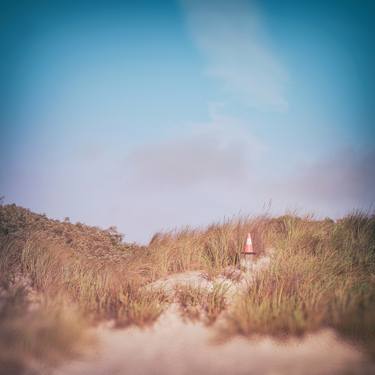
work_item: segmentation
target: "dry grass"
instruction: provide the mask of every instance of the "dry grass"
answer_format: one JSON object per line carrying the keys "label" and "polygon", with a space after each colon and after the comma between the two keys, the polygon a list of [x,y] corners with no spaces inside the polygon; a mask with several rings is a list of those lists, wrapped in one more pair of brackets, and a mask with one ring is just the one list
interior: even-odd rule
{"label": "dry grass", "polygon": [[140,327],[148,326],[155,322],[164,310],[167,304],[168,300],[165,294],[161,291],[147,291],[143,290],[135,292],[132,290],[128,290],[130,291],[120,297],[121,305],[117,312],[117,327],[122,327],[134,324],[138,325]]}
{"label": "dry grass", "polygon": [[244,294],[240,296],[228,315],[227,333],[248,335],[259,334],[272,334],[281,337],[292,334],[300,334],[326,327],[336,328],[340,333],[354,341],[364,343],[370,352],[375,353],[375,217],[359,213],[355,213],[335,223],[330,220],[317,222],[308,218],[302,219],[292,216],[288,216],[271,220],[265,234],[270,244],[277,249],[273,256],[271,267],[258,275],[253,283]]}
{"label": "dry grass", "polygon": [[[0,205],[0,273],[9,280],[18,272],[29,276],[34,287],[50,301],[59,296],[81,310],[86,320],[115,319],[118,326],[138,325],[147,326],[157,319],[169,301],[161,292],[147,291],[147,284],[174,273],[198,270],[204,272],[210,280],[222,274],[234,280],[239,276],[233,269],[240,269],[240,258],[247,232],[251,231],[256,251],[260,254],[267,248],[274,248],[271,265],[267,270],[260,272],[244,294],[239,295],[232,307],[225,303],[223,286],[217,285],[210,291],[188,287],[177,290],[177,298],[184,316],[189,319],[201,319],[207,324],[212,324],[222,312],[226,311],[226,334],[272,334],[277,336],[298,335],[325,327],[333,327],[347,337],[365,344],[370,351],[375,351],[375,216],[354,213],[337,222],[331,220],[317,221],[309,217],[304,218],[288,215],[275,219],[265,217],[227,220],[210,226],[206,230],[190,229],[155,235],[148,246],[143,247],[124,243],[121,236],[113,228],[105,231],[80,224],[51,220],[19,207]],[[60,318],[53,318],[55,309],[48,307],[39,314],[46,314],[60,326]],[[77,331],[72,323],[72,336]],[[64,336],[70,333],[57,330]],[[67,331],[65,324],[61,319],[61,325]]]}
{"label": "dry grass", "polygon": [[194,270],[204,270],[210,279],[224,272],[227,267],[236,267],[239,265],[240,255],[243,249],[247,233],[251,231],[254,243],[260,255],[264,250],[261,232],[267,221],[267,217],[259,217],[257,218],[237,219],[227,220],[222,223],[213,224],[204,230],[194,229],[186,229],[178,231],[155,235],[151,241],[147,249],[147,253],[152,264],[152,278],[156,280],[169,274]]}
{"label": "dry grass", "polygon": [[196,321],[200,319],[202,314],[201,307],[203,296],[204,290],[198,287],[186,286],[180,286],[176,291],[176,298],[179,305],[181,314],[183,318],[193,321]]}
{"label": "dry grass", "polygon": [[27,210],[13,206],[0,206],[0,221],[2,237],[2,245],[0,249],[0,271],[11,273],[20,266],[22,273],[30,275],[34,286],[39,290],[50,294],[63,293],[84,310],[97,318],[113,318],[122,319],[120,311],[126,312],[129,308],[123,303],[125,294],[134,297],[140,295],[139,290],[148,283],[173,273],[195,270],[204,270],[210,279],[223,272],[229,266],[236,267],[239,263],[239,258],[247,232],[251,230],[260,250],[262,247],[260,229],[265,222],[263,218],[252,220],[234,220],[210,226],[207,230],[184,230],[156,235],[148,247],[123,244],[119,235],[86,226],[49,220],[43,216],[34,214]]}
{"label": "dry grass", "polygon": [[184,318],[194,321],[202,319],[207,325],[213,324],[221,313],[224,311],[227,306],[226,299],[225,300],[226,287],[221,284],[214,284],[212,290],[207,290],[199,287],[187,286],[181,286],[176,291],[177,302],[179,303],[181,314]]}

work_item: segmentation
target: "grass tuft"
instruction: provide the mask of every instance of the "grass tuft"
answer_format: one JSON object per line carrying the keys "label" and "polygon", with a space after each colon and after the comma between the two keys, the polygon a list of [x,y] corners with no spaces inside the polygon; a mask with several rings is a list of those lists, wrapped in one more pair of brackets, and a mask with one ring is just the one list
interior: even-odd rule
{"label": "grass tuft", "polygon": [[182,286],[178,288],[176,292],[177,300],[180,306],[181,315],[186,319],[193,321],[196,321],[202,319],[206,325],[210,325],[214,323],[227,306],[226,299],[225,300],[226,287],[218,283],[213,286],[212,290],[209,290],[198,287],[188,286]]}

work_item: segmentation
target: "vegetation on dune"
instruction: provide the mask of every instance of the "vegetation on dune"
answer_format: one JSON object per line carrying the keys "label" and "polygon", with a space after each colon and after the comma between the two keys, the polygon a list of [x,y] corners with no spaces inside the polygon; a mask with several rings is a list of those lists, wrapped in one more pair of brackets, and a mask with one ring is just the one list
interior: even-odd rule
{"label": "vegetation on dune", "polygon": [[160,315],[163,311],[168,301],[167,297],[163,291],[148,291],[143,289],[133,290],[135,289],[130,289],[119,297],[121,303],[116,313],[116,327],[124,327],[129,325],[136,324],[141,327],[147,326],[154,322]]}
{"label": "vegetation on dune", "polygon": [[244,239],[248,231],[252,232],[259,254],[263,252],[263,245],[260,234],[265,223],[265,219],[262,217],[254,219],[238,219],[228,220],[223,223],[218,223],[210,226],[204,230],[187,228],[180,231],[164,233],[155,235],[148,246],[145,261],[150,262],[152,266],[151,271],[152,279],[156,280],[169,274],[194,270],[203,270],[209,279],[211,279],[223,272],[228,267],[237,267],[240,263],[240,258],[244,243]]}
{"label": "vegetation on dune", "polygon": [[207,325],[213,324],[221,313],[226,309],[227,305],[225,296],[226,288],[223,284],[216,283],[210,291],[200,287],[186,286],[182,286],[178,288],[176,292],[177,300],[180,306],[181,313],[184,318],[194,321],[202,319]]}
{"label": "vegetation on dune", "polygon": [[79,304],[80,308],[95,318],[114,318],[122,320],[120,311],[127,314],[128,308],[125,302],[143,299],[145,294],[138,291],[145,285],[169,274],[193,270],[204,270],[209,278],[222,272],[227,266],[238,266],[244,236],[248,230],[252,230],[256,238],[264,219],[229,221],[223,224],[213,225],[206,230],[185,230],[156,235],[147,248],[122,243],[120,235],[82,225],[50,220],[43,216],[34,214],[22,208],[13,205],[0,207],[1,245],[0,272],[12,274],[17,270],[30,276],[35,287],[39,290],[51,295],[62,294]]}
{"label": "vegetation on dune", "polygon": [[[16,316],[18,322],[44,318],[46,313],[54,324],[64,330],[64,344],[55,346],[64,348],[70,339],[79,342],[80,332],[72,322],[72,334],[51,305],[60,306],[56,301],[65,301],[64,306],[71,306],[74,313],[69,313],[72,321],[97,321],[103,319],[115,319],[117,326],[136,324],[143,327],[153,323],[172,300],[161,291],[149,290],[145,286],[171,274],[188,271],[202,271],[208,279],[214,281],[220,274],[236,283],[240,277],[241,255],[247,232],[252,232],[254,245],[259,257],[266,249],[272,250],[270,267],[256,274],[244,293],[239,293],[232,304],[226,303],[224,286],[216,283],[211,291],[187,286],[176,289],[175,301],[179,303],[182,315],[189,319],[201,319],[208,325],[214,323],[219,315],[223,317],[225,333],[229,335],[239,334],[249,336],[256,334],[272,334],[277,336],[298,335],[325,327],[331,327],[350,339],[364,343],[371,353],[375,353],[375,216],[355,213],[335,222],[329,219],[321,221],[289,215],[276,218],[262,217],[230,220],[212,225],[206,229],[184,229],[180,231],[156,234],[147,247],[124,243],[121,236],[112,228],[107,230],[52,220],[14,205],[0,205],[0,272],[4,281],[15,284],[15,274],[30,278],[32,286],[41,293],[50,304],[41,306],[31,316],[29,311]],[[6,337],[19,335],[24,326],[7,324]],[[15,307],[23,304],[13,299]],[[0,346],[5,344],[0,337]],[[47,335],[48,340],[56,340]],[[36,323],[29,326],[39,327]]]}
{"label": "vegetation on dune", "polygon": [[228,315],[226,330],[232,334],[240,333],[244,335],[263,334],[274,334],[278,336],[284,336],[292,334],[300,334],[326,327],[331,327],[353,340],[365,343],[370,351],[375,355],[375,217],[355,212],[336,223],[331,220],[314,221],[309,218],[303,219],[293,216],[285,216],[278,219],[271,219],[266,231],[267,241],[275,249],[270,267],[262,273],[257,274],[255,279],[244,294],[240,295]]}

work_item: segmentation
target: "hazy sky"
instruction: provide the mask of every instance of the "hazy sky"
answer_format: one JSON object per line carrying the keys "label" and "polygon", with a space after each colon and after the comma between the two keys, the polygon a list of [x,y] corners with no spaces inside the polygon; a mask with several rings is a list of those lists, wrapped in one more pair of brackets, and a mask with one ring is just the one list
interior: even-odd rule
{"label": "hazy sky", "polygon": [[237,214],[257,214],[272,200],[271,210],[276,213],[294,210],[338,217],[355,208],[369,209],[375,200],[375,143],[374,68],[375,2],[370,0],[280,1],[195,0],[177,1],[83,1],[1,0],[0,5],[0,191],[7,203],[15,203],[58,219],[68,216],[72,220],[105,227],[116,225],[129,241],[147,241],[155,231],[186,225],[201,225]]}

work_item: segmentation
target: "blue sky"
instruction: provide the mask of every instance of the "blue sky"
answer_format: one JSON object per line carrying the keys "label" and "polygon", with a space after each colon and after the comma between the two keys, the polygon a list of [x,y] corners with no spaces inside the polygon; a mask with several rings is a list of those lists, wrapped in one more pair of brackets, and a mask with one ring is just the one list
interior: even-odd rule
{"label": "blue sky", "polygon": [[222,0],[146,1],[38,1],[0,1],[0,10],[0,193],[8,203],[15,203],[59,219],[69,216],[72,220],[105,227],[115,224],[128,240],[147,241],[155,231],[186,225],[200,225],[238,214],[257,214],[272,200],[271,210],[276,214],[292,210],[336,217],[356,208],[369,209],[374,202],[375,181],[374,77],[373,20],[375,7],[371,1],[338,0],[326,1],[226,1]]}

